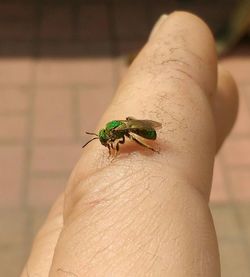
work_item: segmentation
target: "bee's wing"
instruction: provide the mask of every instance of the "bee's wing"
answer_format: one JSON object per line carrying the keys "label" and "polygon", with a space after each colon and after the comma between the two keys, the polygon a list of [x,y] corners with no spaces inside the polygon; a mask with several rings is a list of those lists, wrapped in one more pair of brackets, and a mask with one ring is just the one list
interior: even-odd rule
{"label": "bee's wing", "polygon": [[158,122],[151,120],[139,120],[132,117],[128,117],[126,118],[127,122],[128,128],[134,129],[132,128],[138,129],[143,128],[141,129],[149,128],[158,129],[162,127],[162,124]]}
{"label": "bee's wing", "polygon": [[149,127],[151,127],[155,129],[158,129],[162,127],[162,124],[159,122],[151,120],[141,120],[141,121],[144,127],[146,125]]}
{"label": "bee's wing", "polygon": [[123,124],[115,128],[115,130],[121,130],[130,129],[131,131],[134,129],[158,129],[162,127],[162,124],[158,122],[151,120],[139,120],[133,117],[127,117],[126,120],[118,120],[124,123]]}

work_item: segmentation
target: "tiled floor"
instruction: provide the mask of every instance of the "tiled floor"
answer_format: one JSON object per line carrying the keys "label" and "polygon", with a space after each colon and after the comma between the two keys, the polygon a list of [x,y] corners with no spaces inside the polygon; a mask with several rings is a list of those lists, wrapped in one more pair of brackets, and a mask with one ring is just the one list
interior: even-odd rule
{"label": "tiled floor", "polygon": [[[62,191],[71,170],[81,152],[80,147],[84,141],[83,130],[92,130],[111,99],[120,78],[126,70],[125,60],[119,54],[136,49],[142,44],[155,17],[162,13],[164,7],[161,1],[152,9],[152,16],[143,10],[141,2],[135,5],[123,2],[122,6],[110,6],[97,1],[93,4],[79,5],[80,1],[74,1],[81,7],[72,6],[79,15],[77,23],[67,5],[35,6],[26,1],[24,7],[14,1],[14,4],[4,4],[0,3],[0,13],[6,17],[0,17],[0,42],[5,42],[0,45],[0,203],[0,276],[13,277],[18,275],[29,251],[30,245],[33,237],[55,197]],[[213,186],[211,197],[211,206],[221,250],[222,277],[243,277],[250,276],[250,131],[250,81],[249,77],[250,67],[250,52],[240,48],[229,57],[225,58],[222,62],[234,75],[240,90],[240,111],[235,127],[216,159]],[[130,14],[131,8],[139,20],[148,24],[135,25],[132,21],[128,27],[126,14]],[[35,18],[34,11],[41,15]]]}

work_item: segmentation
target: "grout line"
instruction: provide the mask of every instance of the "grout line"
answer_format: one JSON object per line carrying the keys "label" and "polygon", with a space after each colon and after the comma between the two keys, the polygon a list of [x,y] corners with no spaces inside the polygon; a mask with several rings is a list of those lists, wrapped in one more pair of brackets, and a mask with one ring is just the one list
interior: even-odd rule
{"label": "grout line", "polygon": [[1,112],[0,110],[0,117],[18,117],[16,116],[20,117],[23,116],[21,117],[25,117],[28,111],[28,110],[19,111],[15,110],[17,111],[7,111]]}
{"label": "grout line", "polygon": [[71,104],[71,108],[72,108],[71,112],[72,118],[71,118],[73,130],[72,129],[74,140],[75,142],[79,142],[81,140],[81,136],[80,132],[81,128],[81,124],[80,115],[81,115],[80,110],[80,100],[79,89],[76,85],[74,89],[72,89]]}
{"label": "grout line", "polygon": [[26,155],[24,165],[24,174],[22,188],[22,207],[26,215],[25,235],[24,240],[24,252],[26,257],[28,257],[30,250],[31,245],[33,238],[32,221],[32,217],[31,213],[32,211],[29,206],[28,201],[29,186],[31,178],[31,169],[33,146],[33,131],[35,111],[34,110],[35,99],[36,77],[36,58],[38,54],[39,50],[39,33],[41,21],[41,6],[42,0],[39,0],[36,6],[37,19],[36,24],[36,37],[33,44],[33,58],[31,84],[28,95],[29,97],[29,110],[27,116],[28,116],[27,121],[28,121],[27,128],[27,134],[25,148]]}
{"label": "grout line", "polygon": [[[57,145],[64,146],[72,146],[73,143],[75,143],[75,139],[67,139],[57,138],[53,139],[49,138],[41,138],[39,139],[33,139],[33,143],[34,145],[51,146]],[[78,144],[78,139],[77,142]],[[73,131],[75,131],[74,129]]]}
{"label": "grout line", "polygon": [[16,146],[25,145],[26,140],[24,139],[2,139],[1,137],[0,142],[0,146]]}
{"label": "grout line", "polygon": [[27,114],[27,125],[26,140],[24,148],[25,150],[25,157],[23,165],[24,165],[23,172],[24,172],[22,184],[21,199],[21,206],[26,215],[25,235],[24,240],[24,250],[25,256],[28,256],[28,254],[31,242],[31,223],[30,210],[28,206],[28,193],[29,187],[30,173],[32,154],[32,134],[33,130],[34,102],[34,95],[32,91],[30,89],[29,94],[29,110]]}
{"label": "grout line", "polygon": [[62,179],[66,178],[66,180],[69,176],[71,172],[71,170],[67,170],[69,171],[32,171],[32,178],[61,178],[59,179],[64,178]]}

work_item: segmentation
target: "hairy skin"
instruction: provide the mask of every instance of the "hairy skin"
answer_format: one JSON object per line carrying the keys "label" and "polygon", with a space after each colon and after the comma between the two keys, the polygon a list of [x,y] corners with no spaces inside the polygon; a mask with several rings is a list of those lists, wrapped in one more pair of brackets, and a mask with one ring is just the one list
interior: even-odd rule
{"label": "hairy skin", "polygon": [[48,219],[36,239],[29,259],[21,276],[160,276],[185,277],[189,276],[220,277],[219,257],[216,236],[208,204],[211,185],[214,157],[232,126],[237,112],[237,90],[232,77],[221,68],[217,75],[217,62],[213,37],[205,23],[195,16],[184,12],[176,12],[167,17],[162,17],[154,29],[148,42],[137,57],[119,88],[113,101],[101,121],[98,129],[111,120],[128,116],[151,119],[162,123],[163,127],[158,133],[157,141],[161,150],[160,155],[129,142],[121,146],[121,154],[111,162],[108,158],[107,150],[97,140],[85,148],[82,156],[72,173],[64,193],[52,209]]}

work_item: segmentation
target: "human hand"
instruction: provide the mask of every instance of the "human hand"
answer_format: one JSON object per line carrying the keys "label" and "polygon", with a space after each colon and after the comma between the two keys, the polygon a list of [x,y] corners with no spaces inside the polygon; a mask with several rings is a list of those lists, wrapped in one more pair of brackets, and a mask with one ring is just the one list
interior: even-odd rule
{"label": "human hand", "polygon": [[122,145],[120,155],[111,162],[108,156],[108,151],[96,140],[83,150],[82,156],[72,173],[65,191],[59,198],[53,207],[44,225],[36,237],[30,257],[21,276],[186,276],[193,276],[213,277],[220,276],[219,258],[216,237],[208,204],[215,155],[233,125],[237,111],[237,91],[234,81],[226,71],[220,68],[217,75],[217,62],[213,37],[205,24],[197,17],[184,12],[175,12],[167,17],[163,16],[155,26],[148,42],[137,57],[119,88],[113,101],[101,120],[99,127],[102,128],[107,121],[133,116],[139,119],[149,119],[161,122],[163,126],[158,133],[157,143],[161,150],[158,154],[131,142]]}

